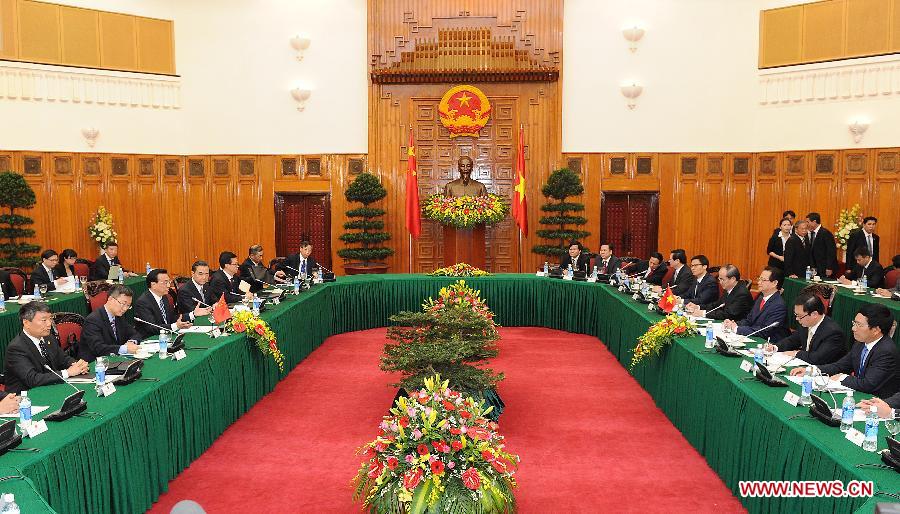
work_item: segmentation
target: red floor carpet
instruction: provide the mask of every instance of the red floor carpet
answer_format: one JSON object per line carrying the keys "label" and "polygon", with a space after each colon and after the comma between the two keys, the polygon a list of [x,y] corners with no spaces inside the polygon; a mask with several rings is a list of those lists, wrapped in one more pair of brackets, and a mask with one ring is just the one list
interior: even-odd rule
{"label": "red floor carpet", "polygon": [[[668,512],[744,512],[743,507],[640,387],[596,338],[539,328],[503,328],[500,357],[491,366],[507,374],[499,389],[507,408],[499,421],[510,451],[520,455],[517,497],[521,513]],[[351,500],[350,481],[361,462],[353,451],[372,437],[395,392],[385,386],[392,380],[377,368],[385,332],[384,328],[333,336],[216,441],[213,446],[171,483],[169,491],[161,497],[150,512],[164,514],[181,499],[194,499],[210,514],[235,512],[296,513],[359,512]]]}

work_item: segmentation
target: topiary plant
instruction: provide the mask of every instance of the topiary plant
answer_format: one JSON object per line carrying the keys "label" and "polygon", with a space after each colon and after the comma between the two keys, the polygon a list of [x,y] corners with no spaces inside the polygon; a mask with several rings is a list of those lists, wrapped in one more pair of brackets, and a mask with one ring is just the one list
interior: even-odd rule
{"label": "topiary plant", "polygon": [[35,231],[27,227],[33,223],[33,219],[16,213],[16,209],[30,209],[36,204],[36,197],[34,192],[23,176],[16,173],[7,171],[0,173],[0,207],[8,208],[8,213],[0,215],[0,239],[5,240],[0,246],[0,267],[31,267],[36,263],[40,246],[27,243],[23,240],[35,236]]}
{"label": "topiary plant", "polygon": [[[558,169],[551,174],[541,191],[544,196],[558,201],[542,205],[541,210],[551,214],[540,218],[539,222],[544,225],[554,225],[553,229],[542,229],[535,231],[538,236],[545,239],[557,240],[557,244],[545,244],[533,246],[534,253],[550,256],[561,256],[567,253],[569,241],[585,238],[590,232],[578,229],[577,226],[587,224],[587,219],[579,215],[569,215],[568,212],[577,213],[584,211],[584,204],[564,201],[571,196],[579,196],[583,194],[584,188],[579,175],[568,169]],[[577,228],[568,228],[568,225],[575,225]]]}
{"label": "topiary plant", "polygon": [[372,261],[380,261],[393,254],[395,250],[379,245],[391,238],[390,233],[384,232],[384,221],[374,219],[386,214],[383,209],[369,207],[370,204],[382,199],[387,195],[387,191],[381,183],[377,176],[367,172],[359,175],[349,186],[345,192],[346,199],[350,202],[362,203],[363,207],[347,210],[346,215],[350,218],[357,218],[347,222],[342,226],[346,230],[355,230],[341,235],[340,238],[344,243],[361,245],[357,247],[340,249],[337,253],[340,257],[346,260],[359,260],[364,267],[368,267]]}

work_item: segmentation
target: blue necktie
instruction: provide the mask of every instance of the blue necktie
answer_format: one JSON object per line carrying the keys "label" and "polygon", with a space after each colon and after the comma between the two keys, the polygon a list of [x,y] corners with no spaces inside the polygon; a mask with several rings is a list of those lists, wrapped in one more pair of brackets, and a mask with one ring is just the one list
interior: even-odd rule
{"label": "blue necktie", "polygon": [[301,265],[301,272],[302,274],[306,274],[306,262],[308,262],[304,259]]}
{"label": "blue necktie", "polygon": [[863,375],[864,366],[866,357],[869,351],[868,346],[864,345],[861,352],[860,359],[859,367],[857,373],[857,377],[862,377]]}

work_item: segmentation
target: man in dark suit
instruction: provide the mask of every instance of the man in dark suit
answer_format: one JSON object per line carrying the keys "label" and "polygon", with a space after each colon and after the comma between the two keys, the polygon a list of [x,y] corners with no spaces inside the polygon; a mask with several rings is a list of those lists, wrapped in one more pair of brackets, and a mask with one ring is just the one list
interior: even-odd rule
{"label": "man in dark suit", "polygon": [[56,276],[54,270],[57,266],[59,262],[59,256],[55,250],[49,249],[41,253],[41,263],[36,266],[32,272],[31,277],[32,286],[46,285],[48,291],[54,291],[58,285],[63,285],[66,281],[65,275],[61,278]]}
{"label": "man in dark suit", "polygon": [[784,272],[785,276],[796,278],[805,278],[806,268],[811,266],[809,245],[806,238],[808,234],[808,223],[804,220],[799,220],[794,226],[794,234],[789,238],[785,244],[784,255]]}
{"label": "man in dark suit", "polygon": [[575,272],[582,272],[587,274],[590,263],[590,258],[588,254],[583,253],[583,247],[581,243],[577,241],[572,241],[569,245],[568,252],[563,258],[560,263],[560,268],[565,271],[570,264]]}
{"label": "man in dark suit", "polygon": [[264,288],[265,284],[273,282],[273,278],[268,269],[263,262],[263,247],[257,244],[250,247],[247,258],[239,267],[239,277],[251,285],[251,291],[255,292]]}
{"label": "man in dark suit", "polygon": [[[858,311],[852,325],[853,338],[856,342],[848,353],[836,362],[819,366],[822,373],[831,375],[831,379],[839,382],[846,387],[883,398],[892,396],[900,390],[900,376],[897,372],[897,367],[900,362],[900,353],[894,341],[888,336],[893,320],[890,310],[880,304],[865,304]],[[800,367],[791,371],[792,376],[805,374],[805,368]]]}
{"label": "man in dark suit", "polygon": [[212,310],[211,305],[218,300],[213,300],[208,291],[208,282],[210,278],[209,266],[206,261],[198,260],[193,263],[191,269],[191,280],[182,285],[177,292],[176,303],[177,311],[181,314],[183,319],[194,321],[196,317],[208,315]]}
{"label": "man in dark suit", "polygon": [[820,365],[835,362],[846,354],[846,347],[843,333],[837,323],[825,315],[826,308],[822,299],[814,294],[810,293],[803,293],[796,298],[793,308],[794,315],[800,327],[789,336],[778,341],[774,346],[775,351],[781,351],[814,365]]}
{"label": "man in dark suit", "polygon": [[810,250],[810,256],[811,264],[816,271],[817,275],[823,278],[836,278],[837,268],[837,249],[835,239],[833,235],[828,229],[821,225],[821,217],[819,213],[814,212],[807,214],[807,218],[809,225],[809,233],[808,237]]}
{"label": "man in dark suit", "polygon": [[867,287],[872,288],[880,288],[882,284],[884,276],[883,267],[876,261],[872,257],[866,246],[861,246],[856,248],[854,256],[856,264],[842,276],[838,277],[838,281],[843,284],[848,285],[853,281],[859,280],[865,275],[867,282]]}
{"label": "man in dark suit", "polygon": [[[756,281],[758,281],[759,294],[747,317],[738,321],[727,318],[724,322],[725,326],[730,328],[740,335],[748,335],[752,333],[757,337],[778,340],[788,336],[788,331],[786,325],[786,306],[779,292],[783,279],[781,271],[773,267],[765,267]],[[776,325],[768,327],[774,323]]]}
{"label": "man in dark suit", "polygon": [[875,261],[879,261],[880,241],[879,235],[875,234],[875,229],[878,221],[876,217],[872,216],[868,216],[863,219],[863,225],[861,229],[853,231],[850,235],[847,242],[847,256],[854,256],[856,248],[864,247],[868,249],[870,254]]}
{"label": "man in dark suit", "polygon": [[719,320],[732,319],[740,320],[745,318],[749,313],[754,303],[746,282],[741,280],[739,269],[731,263],[720,268],[718,280],[723,289],[722,295],[715,301],[703,304],[688,303],[685,309],[691,314],[696,316]]}
{"label": "man in dark suit", "polygon": [[[182,316],[178,314],[169,302],[168,293],[171,282],[166,269],[153,269],[146,277],[148,290],[144,293],[134,302],[135,318],[139,318],[159,326],[164,326],[173,331],[189,328],[193,323],[183,320]],[[135,320],[137,331],[142,339],[159,334],[160,328]]]}
{"label": "man in dark suit", "polygon": [[23,330],[10,343],[6,350],[5,381],[6,391],[17,394],[21,391],[48,384],[61,383],[60,378],[44,367],[49,366],[65,379],[70,377],[88,373],[88,364],[83,360],[75,360],[64,353],[56,339],[51,336],[52,314],[46,302],[32,301],[22,306],[18,314],[23,325]]}
{"label": "man in dark suit", "polygon": [[655,291],[660,292],[664,290],[668,287],[671,287],[672,293],[676,296],[683,297],[693,282],[691,273],[686,265],[687,261],[686,253],[684,249],[674,249],[670,254],[668,265],[674,272],[668,281],[664,281],[660,286],[654,288]]}
{"label": "man in dark suit", "polygon": [[630,274],[639,273],[638,277],[653,285],[661,285],[663,279],[668,268],[663,262],[663,256],[658,252],[653,252],[647,261],[640,261],[633,270],[629,270]]}
{"label": "man in dark suit", "polygon": [[709,261],[707,257],[703,254],[692,257],[690,267],[692,275],[692,281],[686,292],[682,297],[686,305],[692,303],[698,305],[707,305],[715,301],[719,294],[717,282],[715,278],[707,272]]}
{"label": "man in dark suit", "polygon": [[239,287],[240,283],[238,258],[233,252],[225,251],[220,254],[219,259],[220,270],[212,273],[208,287],[209,296],[212,305],[219,300],[224,293],[226,303],[233,303],[241,301],[245,295],[240,291]]}
{"label": "man in dark suit", "polygon": [[129,287],[119,284],[115,284],[108,290],[108,299],[105,305],[88,315],[85,319],[82,331],[82,338],[78,346],[78,354],[80,358],[88,362],[94,361],[97,356],[134,354],[138,348],[135,338],[139,336],[134,327],[122,317],[131,307],[133,299],[133,294]]}
{"label": "man in dark suit", "polygon": [[289,255],[279,267],[276,277],[283,280],[292,280],[296,275],[300,274],[311,275],[319,266],[312,254],[313,249],[312,244],[308,241],[301,241],[299,248],[297,253]]}
{"label": "man in dark suit", "polygon": [[[620,261],[613,253],[613,245],[608,243],[604,244],[601,244],[595,262],[595,266],[597,266],[599,274],[604,275],[613,275],[620,267]],[[570,256],[571,254],[571,246],[570,248]],[[589,266],[588,262],[585,266]]]}
{"label": "man in dark suit", "polygon": [[[118,245],[114,242],[110,242],[104,249],[104,253],[99,256],[91,267],[89,278],[90,281],[101,280],[107,280],[110,269],[112,265],[116,265],[121,266],[118,256]],[[136,274],[123,269],[124,276],[129,277],[136,276]]]}

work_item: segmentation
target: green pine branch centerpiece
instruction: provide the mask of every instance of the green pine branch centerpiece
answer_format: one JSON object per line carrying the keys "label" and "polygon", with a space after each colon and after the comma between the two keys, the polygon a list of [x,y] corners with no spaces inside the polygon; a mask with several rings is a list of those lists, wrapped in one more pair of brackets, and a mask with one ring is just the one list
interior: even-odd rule
{"label": "green pine branch centerpiece", "polygon": [[548,214],[540,218],[539,222],[552,228],[539,229],[535,232],[541,238],[555,240],[557,244],[541,244],[533,247],[532,252],[550,257],[561,257],[567,253],[569,242],[583,238],[591,233],[580,228],[587,223],[587,219],[579,213],[585,210],[583,204],[566,201],[569,197],[583,195],[584,187],[578,174],[568,169],[558,169],[551,174],[541,191],[546,198],[556,200],[541,206],[541,210]]}
{"label": "green pine branch centerpiece", "polygon": [[30,267],[35,265],[41,247],[30,243],[26,240],[35,236],[35,230],[29,227],[33,222],[32,218],[16,213],[20,209],[31,209],[36,203],[36,195],[31,187],[22,175],[8,171],[0,173],[0,206],[8,211],[0,216],[0,249],[0,267]]}
{"label": "green pine branch centerpiece", "polygon": [[362,207],[351,209],[346,212],[346,216],[352,219],[343,225],[343,229],[351,231],[341,235],[340,240],[350,245],[360,246],[339,249],[336,254],[347,261],[359,261],[358,268],[386,267],[381,261],[394,254],[394,250],[381,244],[391,239],[390,233],[383,231],[385,227],[384,221],[376,218],[382,217],[385,213],[385,209],[370,207],[370,205],[386,197],[387,192],[378,177],[365,171],[359,175],[350,184],[345,192],[345,197],[348,202],[362,203]]}

